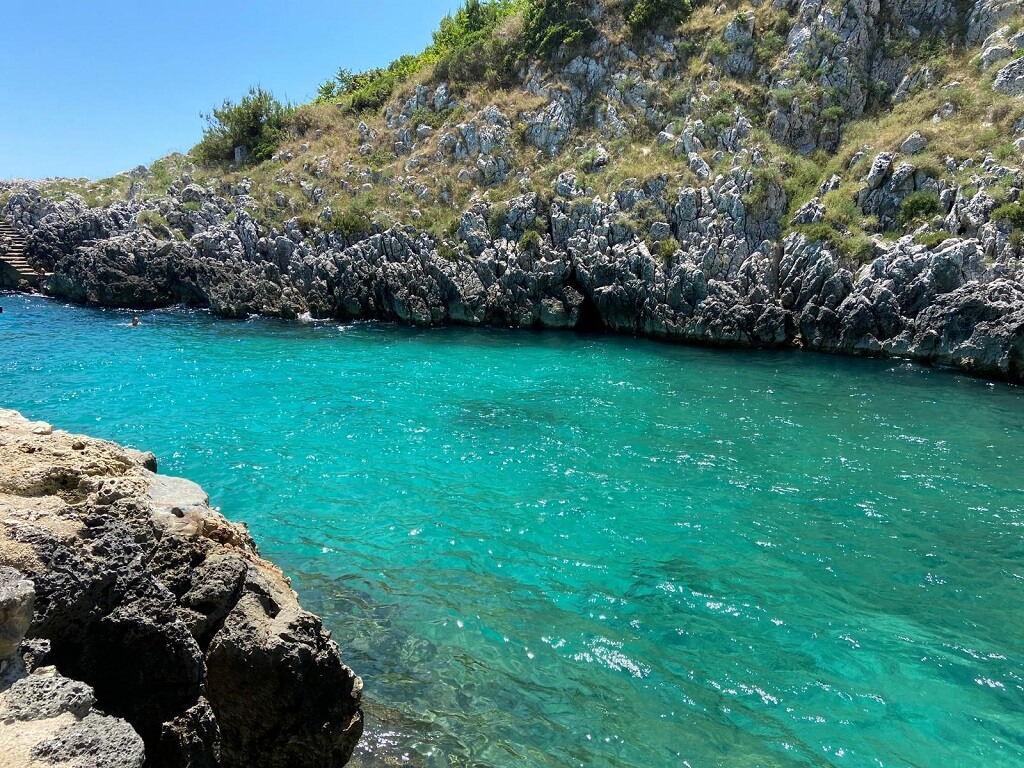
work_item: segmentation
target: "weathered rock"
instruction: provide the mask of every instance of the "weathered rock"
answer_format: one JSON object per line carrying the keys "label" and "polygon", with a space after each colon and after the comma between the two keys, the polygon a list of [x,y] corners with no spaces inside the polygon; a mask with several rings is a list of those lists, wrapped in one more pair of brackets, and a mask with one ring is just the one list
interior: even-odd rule
{"label": "weathered rock", "polygon": [[[64,675],[88,685],[28,678],[7,692],[7,706],[23,720],[51,714],[51,707],[80,717],[94,691],[97,708],[127,720],[144,739],[147,764],[158,766],[281,766],[286,764],[340,766],[348,759],[361,730],[358,678],[341,662],[338,650],[316,617],[304,612],[280,571],[259,558],[245,527],[230,523],[210,508],[205,493],[191,482],[152,475],[133,455],[112,444],[59,432],[36,434],[31,423],[10,411],[0,411],[0,564],[15,567],[35,582],[36,602],[28,637],[49,641],[48,660]],[[74,754],[86,765],[103,725],[90,714],[53,733],[40,755]],[[41,697],[50,701],[33,709],[22,703]],[[117,745],[120,731],[115,728],[104,743]]]}
{"label": "weathered rock", "polygon": [[[34,768],[44,766],[115,768],[141,768],[144,761],[144,746],[141,738],[126,722],[94,711],[95,695],[88,685],[62,676],[51,667],[27,670],[20,653],[16,652],[0,658],[0,766],[7,768]],[[31,625],[34,585],[13,568],[0,567],[0,625],[4,630],[6,642],[19,641]]]}
{"label": "weathered rock", "polygon": [[994,81],[993,87],[997,92],[1012,96],[1018,96],[1024,93],[1024,58],[1018,58],[1003,67],[998,72]]}
{"label": "weathered rock", "polygon": [[12,568],[0,567],[0,666],[6,660],[14,656],[26,633],[32,619],[35,593],[31,582],[21,578],[20,574]]}
{"label": "weathered rock", "polygon": [[926,148],[928,144],[927,140],[922,136],[920,132],[915,131],[902,142],[900,149],[903,154],[913,155],[918,154]]}

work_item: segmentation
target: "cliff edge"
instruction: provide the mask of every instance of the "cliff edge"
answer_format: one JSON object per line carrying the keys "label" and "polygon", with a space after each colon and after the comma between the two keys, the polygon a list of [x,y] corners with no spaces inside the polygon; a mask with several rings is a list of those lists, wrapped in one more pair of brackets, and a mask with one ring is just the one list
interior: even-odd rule
{"label": "cliff edge", "polygon": [[187,480],[156,475],[155,458],[103,441],[69,434],[0,409],[0,657],[0,715],[0,765],[111,765],[89,748],[116,733],[123,765],[142,765],[157,766],[339,767],[347,762],[362,731],[361,680],[341,661],[340,652],[317,617],[303,610],[281,570],[261,558],[244,525],[231,523],[211,508],[205,491]]}

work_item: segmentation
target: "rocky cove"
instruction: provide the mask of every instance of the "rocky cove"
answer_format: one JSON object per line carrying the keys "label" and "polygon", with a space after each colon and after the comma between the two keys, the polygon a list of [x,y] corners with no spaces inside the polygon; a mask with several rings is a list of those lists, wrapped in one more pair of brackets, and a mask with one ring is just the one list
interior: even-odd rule
{"label": "rocky cove", "polygon": [[210,508],[206,494],[192,482],[156,474],[155,457],[29,421],[13,411],[0,411],[0,765],[135,768],[142,766],[343,766],[362,732],[359,678],[342,663],[338,649],[318,618],[302,609],[281,570],[260,558],[245,526],[229,522]]}
{"label": "rocky cove", "polygon": [[[455,49],[394,80],[381,101],[363,105],[351,78],[341,77],[313,104],[297,110],[264,157],[230,141],[231,162],[177,155],[104,181],[0,181],[0,218],[17,233],[34,280],[14,267],[0,271],[0,286],[96,307],[148,310],[183,305],[228,318],[380,320],[409,326],[597,331],[693,345],[904,359],[1015,383],[1024,383],[1024,11],[1017,0],[921,3],[893,0],[678,3],[670,24],[633,22],[658,2],[561,2],[520,4],[467,50]],[[149,456],[0,412],[0,765],[333,766],[348,762],[362,731],[361,684],[316,616],[302,608],[283,573],[261,558],[245,526],[224,519],[194,483],[162,476]],[[524,403],[496,406],[466,397],[452,417],[459,426],[536,425],[573,432],[573,418]],[[625,656],[621,642],[594,628],[575,657],[641,678],[652,668]],[[508,676],[429,689],[433,695],[457,689],[442,715],[488,705]],[[546,6],[559,9],[581,34],[552,46],[529,42]],[[731,721],[708,726],[757,750],[778,745]],[[729,407],[723,400],[681,435],[699,444]],[[685,591],[671,579],[691,567],[673,550],[657,590]],[[700,466],[713,466],[749,435],[709,445]],[[515,732],[498,763],[517,748],[540,761],[539,742]],[[470,54],[489,57],[506,69],[497,80],[462,60]],[[394,655],[429,660],[431,642],[417,636]],[[973,486],[1007,492],[994,501],[1012,513],[1012,491],[990,478]],[[778,682],[755,689],[766,707],[789,692]],[[736,460],[703,491],[708,498],[732,483]],[[622,764],[648,764],[643,745],[628,744]],[[832,459],[831,433],[810,465]],[[621,600],[612,587],[596,589],[589,599]],[[652,600],[633,620],[645,621],[663,605]],[[770,494],[793,492],[783,471]],[[569,465],[550,495],[556,497],[577,467]],[[605,497],[603,468],[588,492]],[[696,389],[682,387],[667,400],[685,402]],[[519,512],[536,501],[529,493],[508,508]],[[664,498],[678,493],[673,474],[664,480]],[[805,735],[807,755],[816,754],[818,734]],[[681,690],[682,680],[666,673],[665,690]],[[482,591],[502,595],[508,584],[497,580]],[[936,755],[945,748],[926,741],[919,754]],[[692,459],[672,441],[673,462]],[[491,708],[517,714],[518,699]],[[457,473],[445,493],[463,493]],[[651,526],[675,517],[670,504]],[[570,455],[585,465],[590,445]],[[905,424],[897,439],[919,440]],[[430,509],[454,507],[447,495]],[[828,667],[822,659],[795,669]]]}
{"label": "rocky cove", "polygon": [[[562,176],[549,212],[551,228],[532,249],[517,244],[541,213],[536,194],[511,199],[496,238],[487,231],[491,205],[481,204],[463,214],[458,235],[471,255],[461,259],[444,258],[436,241],[412,229],[390,229],[349,244],[339,236],[320,233],[311,242],[295,228],[263,233],[245,211],[244,184],[228,199],[191,184],[158,204],[169,220],[195,232],[188,241],[161,240],[135,222],[151,204],[128,202],[91,210],[75,199],[55,204],[31,189],[11,195],[4,212],[27,233],[35,260],[54,272],[42,289],[49,295],[85,303],[143,309],[178,304],[203,306],[230,318],[252,314],[390,320],[425,326],[449,323],[522,327],[602,329],[670,340],[729,346],[800,347],[821,352],[899,357],[958,368],[978,375],[1022,381],[1024,369],[1024,266],[996,250],[1005,239],[975,202],[949,214],[969,232],[930,249],[907,238],[884,245],[880,256],[854,272],[828,244],[794,233],[782,240],[774,217],[750,218],[743,201],[751,176],[740,168],[707,187],[672,190],[665,180],[655,180],[606,202],[589,198],[568,172]],[[662,260],[615,223],[615,215],[649,199],[665,212],[665,235],[677,238],[681,250]],[[882,202],[915,178],[888,155],[874,162],[867,186]],[[821,220],[813,202],[797,215],[807,224]],[[185,203],[199,204],[199,211],[183,210]]]}
{"label": "rocky cove", "polygon": [[[300,111],[277,153],[258,164],[214,171],[186,161],[133,170],[110,181],[122,190],[101,204],[85,202],[90,187],[64,183],[0,182],[1,215],[26,238],[28,262],[51,276],[40,286],[46,294],[87,304],[140,308],[185,304],[223,315],[391,320],[421,326],[449,324],[594,329],[686,342],[739,347],[796,347],[830,353],[900,357],[1012,381],[1024,377],[1024,270],[1016,203],[1024,187],[1016,74],[1024,36],[1016,34],[1019,3],[977,0],[968,8],[949,3],[860,2],[836,8],[816,0],[695,7],[680,29],[620,40],[614,7],[592,2],[566,15],[588,33],[589,44],[523,59],[505,95],[489,104],[471,82],[397,86],[378,112]],[[424,223],[428,214],[449,220],[442,230]],[[703,52],[686,44],[687,34],[706,41]],[[1015,144],[992,145],[1001,128]]]}

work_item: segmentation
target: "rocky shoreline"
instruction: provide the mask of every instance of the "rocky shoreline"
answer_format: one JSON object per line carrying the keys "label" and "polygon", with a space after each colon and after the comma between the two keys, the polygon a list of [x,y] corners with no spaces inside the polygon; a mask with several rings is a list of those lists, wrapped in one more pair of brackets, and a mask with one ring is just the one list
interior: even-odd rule
{"label": "rocky shoreline", "polygon": [[496,87],[484,77],[433,66],[388,87],[386,100],[371,109],[320,101],[300,108],[270,158],[255,164],[195,165],[200,156],[172,156],[103,182],[0,182],[0,215],[26,237],[29,266],[50,275],[42,292],[74,302],[141,309],[179,304],[207,307],[216,315],[389,320],[421,326],[449,324],[592,329],[691,343],[753,347],[797,347],[829,353],[905,358],[1014,382],[1024,382],[1024,3],[1019,0],[952,2],[777,0],[734,4],[695,2],[681,27],[657,22],[624,36],[622,2],[559,3],[564,19],[587,34],[544,53],[516,36],[513,29],[545,14],[518,15],[475,52],[483,58],[518,39],[518,63]]}
{"label": "rocky shoreline", "polygon": [[189,481],[155,474],[155,458],[102,441],[63,432],[0,409],[0,766],[66,766],[108,768],[151,766],[266,766],[344,766],[362,733],[361,681],[342,661],[338,648],[317,617],[303,610],[281,570],[261,558],[244,525],[229,522],[210,507],[206,492]]}
{"label": "rocky shoreline", "polygon": [[[464,324],[524,328],[597,329],[680,342],[760,348],[798,347],[827,353],[904,358],[1013,382],[1024,382],[1024,267],[1008,244],[1006,233],[985,218],[983,194],[962,206],[952,201],[949,216],[964,233],[930,248],[909,237],[875,244],[877,256],[862,267],[851,266],[828,241],[815,241],[798,232],[782,237],[774,214],[756,218],[744,203],[752,182],[746,171],[739,169],[704,188],[671,189],[663,180],[635,186],[606,203],[588,196],[571,173],[563,174],[556,198],[547,205],[532,193],[499,206],[482,202],[465,212],[451,244],[410,228],[393,228],[353,241],[320,231],[310,238],[293,224],[280,231],[265,231],[248,215],[245,185],[226,197],[192,183],[159,202],[126,201],[91,209],[75,196],[54,203],[29,185],[13,192],[3,211],[29,237],[31,260],[53,274],[42,287],[45,294],[81,303],[143,309],[179,304],[207,307],[217,315],[377,319],[420,325]],[[663,237],[674,236],[679,248],[663,257],[616,223],[621,215],[643,203],[664,211]],[[909,183],[902,167],[890,155],[874,162],[869,181],[880,200]],[[138,223],[140,212],[158,210],[174,225],[193,234],[188,240],[162,239]],[[819,221],[822,214],[814,200],[798,214],[807,225]],[[549,229],[526,243],[524,237],[541,218]]]}

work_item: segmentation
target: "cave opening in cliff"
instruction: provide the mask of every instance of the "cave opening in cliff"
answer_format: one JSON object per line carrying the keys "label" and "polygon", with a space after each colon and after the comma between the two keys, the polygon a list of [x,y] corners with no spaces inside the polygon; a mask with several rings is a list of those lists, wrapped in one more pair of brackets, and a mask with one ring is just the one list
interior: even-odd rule
{"label": "cave opening in cliff", "polygon": [[579,319],[576,325],[576,331],[583,333],[603,333],[606,329],[605,324],[596,305],[592,299],[585,296],[583,302],[580,306],[580,310]]}

